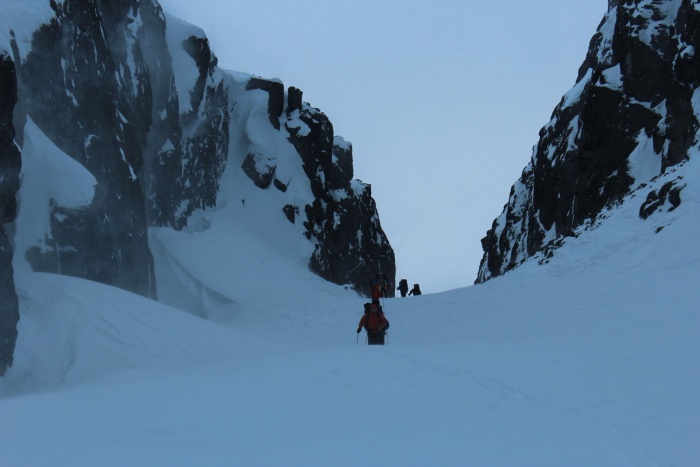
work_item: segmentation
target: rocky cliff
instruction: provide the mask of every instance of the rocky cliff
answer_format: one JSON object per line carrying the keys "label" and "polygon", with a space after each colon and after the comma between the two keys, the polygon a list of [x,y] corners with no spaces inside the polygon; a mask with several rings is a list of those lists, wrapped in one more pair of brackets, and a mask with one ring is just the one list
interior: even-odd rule
{"label": "rocky cliff", "polygon": [[148,247],[144,194],[139,176],[144,166],[143,144],[151,122],[151,90],[147,67],[135,42],[135,34],[126,26],[135,24],[132,9],[123,2],[94,2],[66,1],[62,3],[51,2],[55,15],[32,33],[29,51],[24,57],[16,41],[11,41],[18,72],[18,104],[15,114],[18,144],[23,144],[22,130],[27,114],[59,148],[82,164],[98,181],[94,201],[88,208],[77,210],[55,207],[51,215],[51,233],[42,244],[23,252],[34,270],[67,274],[99,281],[148,296],[155,296],[152,260]]}
{"label": "rocky cliff", "polygon": [[[700,104],[700,12],[695,2],[688,0],[610,0],[608,11],[591,41],[588,53],[579,71],[576,85],[565,95],[553,112],[551,121],[543,128],[529,164],[513,187],[507,204],[482,241],[484,252],[476,282],[480,283],[502,274],[537,254],[551,254],[562,237],[578,234],[578,230],[593,222],[605,206],[618,201],[622,196],[687,158],[688,149],[698,143]],[[679,188],[668,187],[680,203]],[[646,210],[649,215],[655,203],[651,199]]]}
{"label": "rocky cliff", "polygon": [[12,365],[19,317],[19,307],[17,295],[15,291],[12,262],[12,249],[8,235],[3,226],[14,221],[17,213],[16,194],[19,188],[19,176],[21,164],[20,153],[14,142],[15,131],[12,121],[12,111],[17,99],[16,76],[14,64],[7,54],[0,53],[0,377]]}
{"label": "rocky cliff", "polygon": [[[312,247],[307,266],[325,279],[364,291],[368,276],[379,270],[394,277],[394,253],[382,230],[369,186],[352,178],[352,146],[334,135],[332,124],[322,112],[302,101],[302,91],[292,87],[287,90],[280,82],[222,70],[202,30],[165,14],[156,0],[63,0],[30,0],[34,22],[21,20],[20,5],[11,7],[2,31],[7,40],[4,57],[17,71],[17,105],[10,123],[17,129],[16,142],[22,148],[24,126],[29,119],[61,150],[83,165],[97,180],[94,199],[88,207],[66,208],[52,202],[49,233],[38,239],[33,247],[15,253],[28,261],[34,271],[61,273],[95,280],[151,297],[157,297],[154,264],[148,241],[149,227],[184,229],[193,213],[225,205],[221,194],[225,183],[247,183],[234,176],[223,177],[227,171],[241,172],[262,193],[271,190],[283,194],[273,212],[259,212],[259,217],[278,216],[299,227],[300,238]],[[307,180],[287,176],[290,164],[302,167]],[[275,138],[285,139],[293,152],[268,143]],[[309,186],[309,196],[299,196],[300,190],[288,187]],[[261,114],[268,116],[264,125],[256,117]]]}

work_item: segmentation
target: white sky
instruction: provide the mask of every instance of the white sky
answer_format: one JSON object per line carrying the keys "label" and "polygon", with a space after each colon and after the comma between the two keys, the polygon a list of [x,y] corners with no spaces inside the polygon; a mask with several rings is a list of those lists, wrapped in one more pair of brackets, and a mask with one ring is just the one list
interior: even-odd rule
{"label": "white sky", "polygon": [[590,40],[607,9],[607,0],[471,1],[438,0],[430,2],[387,0],[320,1],[300,0],[296,2],[240,0],[160,0],[166,11],[204,28],[221,67],[282,80],[286,86],[296,86],[304,91],[304,100],[328,114],[336,132],[354,145],[355,178],[371,184],[383,227],[396,252],[398,278],[419,283],[427,293],[469,285],[474,281],[481,256],[480,241],[506,203],[510,188],[528,162],[540,128],[547,123],[557,102],[573,85]]}

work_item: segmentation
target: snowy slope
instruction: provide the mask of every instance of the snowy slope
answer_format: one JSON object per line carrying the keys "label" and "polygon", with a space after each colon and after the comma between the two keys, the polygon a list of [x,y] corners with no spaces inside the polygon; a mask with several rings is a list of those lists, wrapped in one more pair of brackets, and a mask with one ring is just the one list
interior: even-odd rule
{"label": "snowy slope", "polygon": [[576,86],[564,95],[549,121],[541,130],[530,161],[513,187],[504,209],[482,241],[484,252],[476,282],[483,282],[505,273],[569,235],[574,230],[596,218],[609,204],[627,195],[639,185],[681,163],[698,144],[699,120],[697,80],[692,72],[698,61],[696,41],[699,10],[697,2],[639,0],[631,2],[608,2],[608,11],[590,42],[588,53],[579,70]]}
{"label": "snowy slope", "polygon": [[[700,458],[699,343],[696,284],[700,271],[700,154],[632,193],[622,205],[603,213],[596,223],[579,228],[577,238],[566,238],[551,258],[535,257],[512,272],[484,285],[408,299],[389,299],[384,304],[391,326],[388,347],[369,349],[355,332],[364,299],[307,271],[312,245],[303,239],[301,226],[289,223],[279,207],[290,201],[303,206],[313,198],[299,166],[285,162],[294,155],[290,142],[268,127],[264,91],[243,92],[248,75],[224,72],[217,76],[239,97],[230,127],[238,133],[229,155],[238,168],[252,145],[273,147],[282,179],[297,180],[285,193],[273,189],[260,192],[240,170],[224,172],[216,208],[194,212],[185,230],[153,229],[149,232],[158,281],[159,303],[107,286],[69,277],[32,273],[18,266],[16,281],[22,307],[15,364],[0,382],[0,466],[193,465],[487,465],[696,465]],[[62,174],[46,170],[46,154],[61,157],[30,122],[28,143],[23,183],[42,186],[46,197],[26,200],[80,206],[92,197],[93,180],[77,166]],[[669,212],[667,204],[646,220],[639,219],[639,207],[648,195],[673,179],[685,184],[680,207]],[[40,208],[22,212],[16,227],[44,233]],[[641,149],[633,170],[640,183],[650,176]],[[196,75],[179,70],[177,88],[186,89]],[[179,22],[168,32],[176,36],[198,30]],[[26,35],[17,31],[21,52],[26,55]],[[187,57],[175,57],[175,67],[187,65]],[[44,238],[20,240],[40,246]],[[2,35],[0,48],[7,48],[8,37]],[[59,176],[75,179],[67,185]]]}
{"label": "snowy slope", "polygon": [[[94,196],[96,180],[82,165],[55,146],[28,116],[24,131],[24,142],[22,152],[21,185],[18,194],[18,202],[21,207],[16,222],[15,251],[24,252],[33,247],[46,249],[46,240],[52,237],[50,223],[52,205],[64,208],[80,208],[90,205]],[[13,269],[18,270],[31,270],[31,266],[22,254],[13,256]]]}
{"label": "snowy slope", "polygon": [[[516,270],[486,284],[433,295],[384,302],[391,325],[388,347],[368,347],[354,335],[363,301],[344,289],[324,282],[274,251],[263,252],[253,239],[227,238],[212,228],[162,242],[178,253],[182,273],[194,282],[172,282],[193,297],[204,283],[217,300],[202,302],[208,321],[109,287],[65,277],[25,273],[18,276],[22,313],[15,366],[0,383],[0,447],[3,466],[57,465],[244,465],[442,465],[693,466],[700,457],[700,402],[697,397],[699,382],[700,320],[696,290],[700,269],[700,165],[698,155],[631,195],[624,204],[603,214],[601,222],[570,238],[541,266],[536,257]],[[683,203],[670,213],[665,207],[645,221],[637,215],[648,192],[681,175]],[[269,270],[273,278],[264,284],[237,271]],[[228,284],[229,280],[247,285],[250,295]],[[217,268],[200,267],[213,260]]]}

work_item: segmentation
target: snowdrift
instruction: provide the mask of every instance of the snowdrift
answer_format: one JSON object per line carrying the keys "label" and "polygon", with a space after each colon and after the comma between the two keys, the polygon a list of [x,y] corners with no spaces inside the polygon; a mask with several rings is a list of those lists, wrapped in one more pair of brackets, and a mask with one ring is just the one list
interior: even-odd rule
{"label": "snowdrift", "polygon": [[[224,235],[183,233],[175,242],[164,240],[179,255],[181,269],[225,299],[201,310],[206,320],[116,289],[71,278],[41,274],[19,275],[22,314],[16,364],[0,383],[1,454],[6,465],[122,465],[126,463],[169,465],[560,465],[692,465],[700,458],[697,390],[700,380],[697,362],[700,328],[695,290],[700,271],[700,244],[695,236],[700,226],[700,165],[694,153],[690,161],[647,183],[547,254],[530,260],[518,269],[483,285],[415,298],[385,300],[384,306],[391,325],[388,345],[381,348],[364,346],[364,335],[354,335],[364,300],[340,287],[325,283],[282,256],[258,251],[254,242],[225,242]],[[671,180],[683,185],[680,207],[662,204],[645,220],[638,215],[641,203]],[[238,293],[221,278],[249,279],[250,294]],[[196,270],[197,261],[220,260],[216,275]],[[369,456],[364,446],[373,439],[382,447]],[[269,270],[271,279],[261,285],[260,272]],[[229,265],[223,260],[237,244]]]}

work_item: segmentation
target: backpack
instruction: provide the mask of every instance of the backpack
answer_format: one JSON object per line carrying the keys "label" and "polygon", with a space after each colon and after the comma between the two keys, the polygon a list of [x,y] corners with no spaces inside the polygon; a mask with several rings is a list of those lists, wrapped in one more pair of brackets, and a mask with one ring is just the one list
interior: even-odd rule
{"label": "backpack", "polygon": [[[386,322],[384,330],[385,332],[389,327],[389,323],[384,314],[380,311],[373,313],[369,311],[369,307],[366,307],[366,318],[365,323],[363,327],[368,332],[379,332],[375,330],[371,330],[371,328],[376,329],[378,328],[381,321],[383,317]],[[370,327],[370,322],[371,319],[375,322],[371,323],[375,325]]]}

